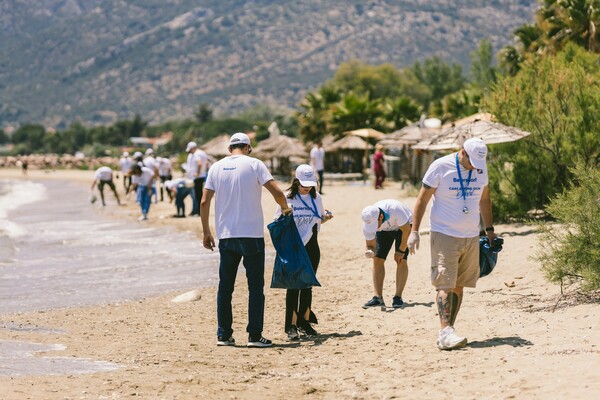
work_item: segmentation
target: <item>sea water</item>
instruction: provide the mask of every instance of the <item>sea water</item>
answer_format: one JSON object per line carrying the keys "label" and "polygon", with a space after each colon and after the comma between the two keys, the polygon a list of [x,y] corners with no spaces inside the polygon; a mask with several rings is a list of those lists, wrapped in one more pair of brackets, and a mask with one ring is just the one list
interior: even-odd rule
{"label": "sea water", "polygon": [[[203,248],[200,240],[190,233],[181,232],[169,227],[162,228],[150,227],[121,211],[122,218],[103,216],[102,205],[89,203],[89,194],[84,185],[63,181],[48,180],[36,182],[24,180],[0,180],[0,314],[109,303],[141,298],[168,292],[216,285],[218,278],[218,253]],[[109,192],[107,207],[119,207],[110,204],[112,199]]]}

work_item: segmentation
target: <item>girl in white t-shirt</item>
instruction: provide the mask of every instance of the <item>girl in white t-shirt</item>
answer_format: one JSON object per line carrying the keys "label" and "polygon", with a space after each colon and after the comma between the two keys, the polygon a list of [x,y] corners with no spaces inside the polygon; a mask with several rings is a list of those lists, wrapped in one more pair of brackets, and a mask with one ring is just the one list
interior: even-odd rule
{"label": "girl in white t-shirt", "polygon": [[[324,223],[333,218],[332,214],[323,208],[322,198],[316,191],[317,181],[311,165],[303,164],[296,169],[296,176],[286,194],[288,201],[288,206],[293,209],[293,217],[306,249],[314,271],[316,273],[320,259],[320,251],[317,238],[321,223]],[[285,329],[289,340],[299,340],[299,330],[309,336],[318,334],[310,324],[319,322],[312,310],[312,288],[298,290],[289,288],[286,293],[286,306]],[[279,205],[275,215],[275,220],[282,214]]]}

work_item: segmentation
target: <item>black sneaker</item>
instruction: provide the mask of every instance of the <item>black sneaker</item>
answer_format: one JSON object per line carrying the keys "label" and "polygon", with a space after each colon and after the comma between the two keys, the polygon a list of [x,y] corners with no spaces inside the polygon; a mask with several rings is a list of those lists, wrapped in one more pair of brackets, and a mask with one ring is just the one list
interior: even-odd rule
{"label": "black sneaker", "polygon": [[272,341],[267,339],[263,337],[258,338],[254,338],[250,337],[248,343],[247,342],[247,347],[254,348],[260,348],[271,347],[272,345]]}
{"label": "black sneaker", "polygon": [[395,296],[394,295],[392,304],[393,308],[400,308],[405,304],[400,296]]}
{"label": "black sneaker", "polygon": [[228,338],[225,338],[221,336],[220,335],[217,339],[217,346],[235,346],[235,340],[232,336]]}
{"label": "black sneaker", "polygon": [[298,331],[308,337],[318,335],[318,332],[311,326],[309,322],[306,322],[301,325],[298,326]]}
{"label": "black sneaker", "polygon": [[363,307],[365,309],[373,307],[385,307],[385,304],[383,298],[376,296],[374,296],[371,300],[364,304]]}
{"label": "black sneaker", "polygon": [[296,341],[300,339],[298,331],[298,328],[294,325],[293,324],[287,332],[286,331],[288,339],[288,340],[292,341]]}

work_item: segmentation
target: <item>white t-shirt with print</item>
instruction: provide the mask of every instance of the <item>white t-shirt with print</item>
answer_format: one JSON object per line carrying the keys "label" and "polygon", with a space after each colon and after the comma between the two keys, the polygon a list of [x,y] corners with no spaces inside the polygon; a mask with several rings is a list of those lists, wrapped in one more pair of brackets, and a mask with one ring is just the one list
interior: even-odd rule
{"label": "white t-shirt with print", "polygon": [[139,186],[148,186],[151,182],[154,176],[154,170],[151,169],[147,167],[142,167],[141,170],[142,172],[140,176],[132,175],[132,184],[136,184]]}
{"label": "white t-shirt with print", "polygon": [[[412,225],[413,219],[413,214],[410,208],[400,201],[393,199],[387,199],[376,202],[374,206],[379,208],[389,215],[389,218],[383,222],[377,231],[396,231],[408,223]],[[375,232],[372,237],[365,237],[366,240],[372,240],[376,237]]]}
{"label": "white t-shirt with print", "polygon": [[171,163],[170,159],[166,158],[161,158],[159,162],[157,162],[158,166],[159,174],[161,176],[167,176],[170,174],[171,168]]}
{"label": "white t-shirt with print", "polygon": [[[429,167],[423,179],[423,183],[435,189],[430,216],[431,231],[438,232],[454,237],[467,238],[478,236],[479,232],[480,214],[479,204],[483,190],[488,184],[488,175],[487,168],[483,170],[473,170],[469,181],[469,171],[459,165],[466,196],[464,200],[456,164],[456,152],[435,160]],[[468,208],[468,214],[463,213],[464,207]]]}
{"label": "white t-shirt with print", "polygon": [[[188,154],[186,165],[186,174],[189,179],[201,178],[205,178],[207,175],[208,155],[202,150],[198,149],[193,153]],[[201,166],[198,166],[198,162],[200,162]]]}
{"label": "white t-shirt with print", "polygon": [[313,147],[310,152],[310,156],[311,160],[314,160],[314,167],[317,171],[321,171],[324,170],[324,159],[325,151],[322,147],[318,148],[319,147]]}
{"label": "white t-shirt with print", "polygon": [[95,173],[95,179],[101,181],[111,181],[113,176],[112,174],[113,172],[111,168],[107,166],[103,166],[103,167],[98,168]]}
{"label": "white t-shirt with print", "polygon": [[237,238],[264,238],[264,222],[261,202],[262,186],[273,178],[264,163],[260,160],[243,155],[234,155],[224,158],[212,165],[208,173],[205,188],[215,192],[215,226],[218,239]]}
{"label": "white t-shirt with print", "polygon": [[156,169],[157,167],[157,163],[155,158],[151,156],[149,156],[143,159],[143,165],[151,169]]}
{"label": "white t-shirt with print", "polygon": [[[321,222],[322,220],[315,215],[315,211],[321,218],[325,213],[322,201],[322,197],[317,193],[316,198],[312,199],[311,194],[303,195],[298,194],[292,199],[287,198],[289,192],[285,192],[288,204],[293,210],[294,221],[297,227],[299,234],[303,241],[304,246],[308,243],[312,236],[312,230],[314,225],[317,224],[317,231],[320,231]],[[278,206],[273,219],[277,219],[281,214],[281,207]]]}

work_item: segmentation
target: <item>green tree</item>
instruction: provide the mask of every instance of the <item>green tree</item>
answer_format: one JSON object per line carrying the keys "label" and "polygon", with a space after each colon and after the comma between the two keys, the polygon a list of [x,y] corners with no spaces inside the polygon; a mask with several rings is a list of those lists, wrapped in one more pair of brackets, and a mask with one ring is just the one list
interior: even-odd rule
{"label": "green tree", "polygon": [[309,142],[313,142],[323,138],[327,132],[327,125],[329,105],[320,92],[308,92],[300,104],[301,110],[296,113],[296,117],[298,121],[299,133],[305,143]]}
{"label": "green tree", "polygon": [[361,96],[350,93],[344,96],[340,102],[335,105],[331,115],[331,122],[329,128],[330,132],[337,136],[343,135],[343,132],[363,128],[372,128],[380,130],[384,129],[382,122],[383,112],[380,107],[380,100],[371,100],[365,95]]}
{"label": "green tree", "polygon": [[462,67],[458,64],[449,65],[442,61],[439,57],[436,56],[425,60],[424,63],[416,62],[413,67],[414,74],[420,82],[427,86],[430,91],[431,95],[429,102],[441,102],[444,96],[456,92],[464,87],[465,83],[465,79],[462,74]]}
{"label": "green tree", "polygon": [[511,215],[523,218],[530,209],[543,209],[550,199],[566,187],[573,177],[569,170],[578,158],[589,168],[596,166],[600,163],[600,121],[597,117],[600,113],[600,68],[597,63],[597,57],[574,45],[570,45],[556,56],[545,57],[534,63],[527,63],[515,77],[507,77],[497,85],[488,100],[486,109],[497,117],[499,121],[515,126],[532,133],[529,137],[518,142],[494,146],[490,185],[495,207],[506,216]]}
{"label": "green tree", "polygon": [[212,120],[213,118],[213,110],[208,103],[201,103],[198,108],[198,109],[194,114],[198,123],[201,124],[205,123]]}
{"label": "green tree", "polygon": [[561,225],[561,229],[556,229],[556,224],[544,224],[540,226],[542,233],[539,241],[541,249],[536,255],[536,259],[542,263],[545,275],[552,282],[568,285],[580,282],[584,290],[596,290],[600,288],[600,171],[597,167],[591,168],[583,162],[578,162],[569,174],[575,178],[569,186],[565,188],[563,192],[552,199],[547,209],[551,216]]}
{"label": "green tree", "polygon": [[418,121],[422,113],[422,107],[420,106],[410,98],[406,97],[401,97],[394,100],[389,100],[384,103],[383,106],[384,119],[390,123],[390,129],[397,130],[417,121]]}
{"label": "green tree", "polygon": [[496,81],[496,70],[493,64],[493,54],[491,42],[488,40],[482,40],[479,45],[478,49],[474,51],[470,54],[471,58],[471,68],[470,72],[472,78],[471,82],[478,88],[481,93],[488,93],[490,86]]}
{"label": "green tree", "polygon": [[9,138],[8,136],[3,129],[0,129],[0,145],[3,145],[9,142]]}
{"label": "green tree", "polygon": [[400,96],[401,80],[401,75],[399,70],[390,64],[384,64],[376,66],[366,64],[359,61],[351,61],[346,63],[341,64],[335,74],[331,83],[341,91],[345,93],[352,92],[361,96],[367,96],[371,99],[381,99],[394,98]]}
{"label": "green tree", "polygon": [[16,145],[23,145],[21,147],[27,154],[45,151],[44,150],[44,140],[46,133],[45,127],[38,124],[25,124],[17,129],[12,136],[12,143]]}

